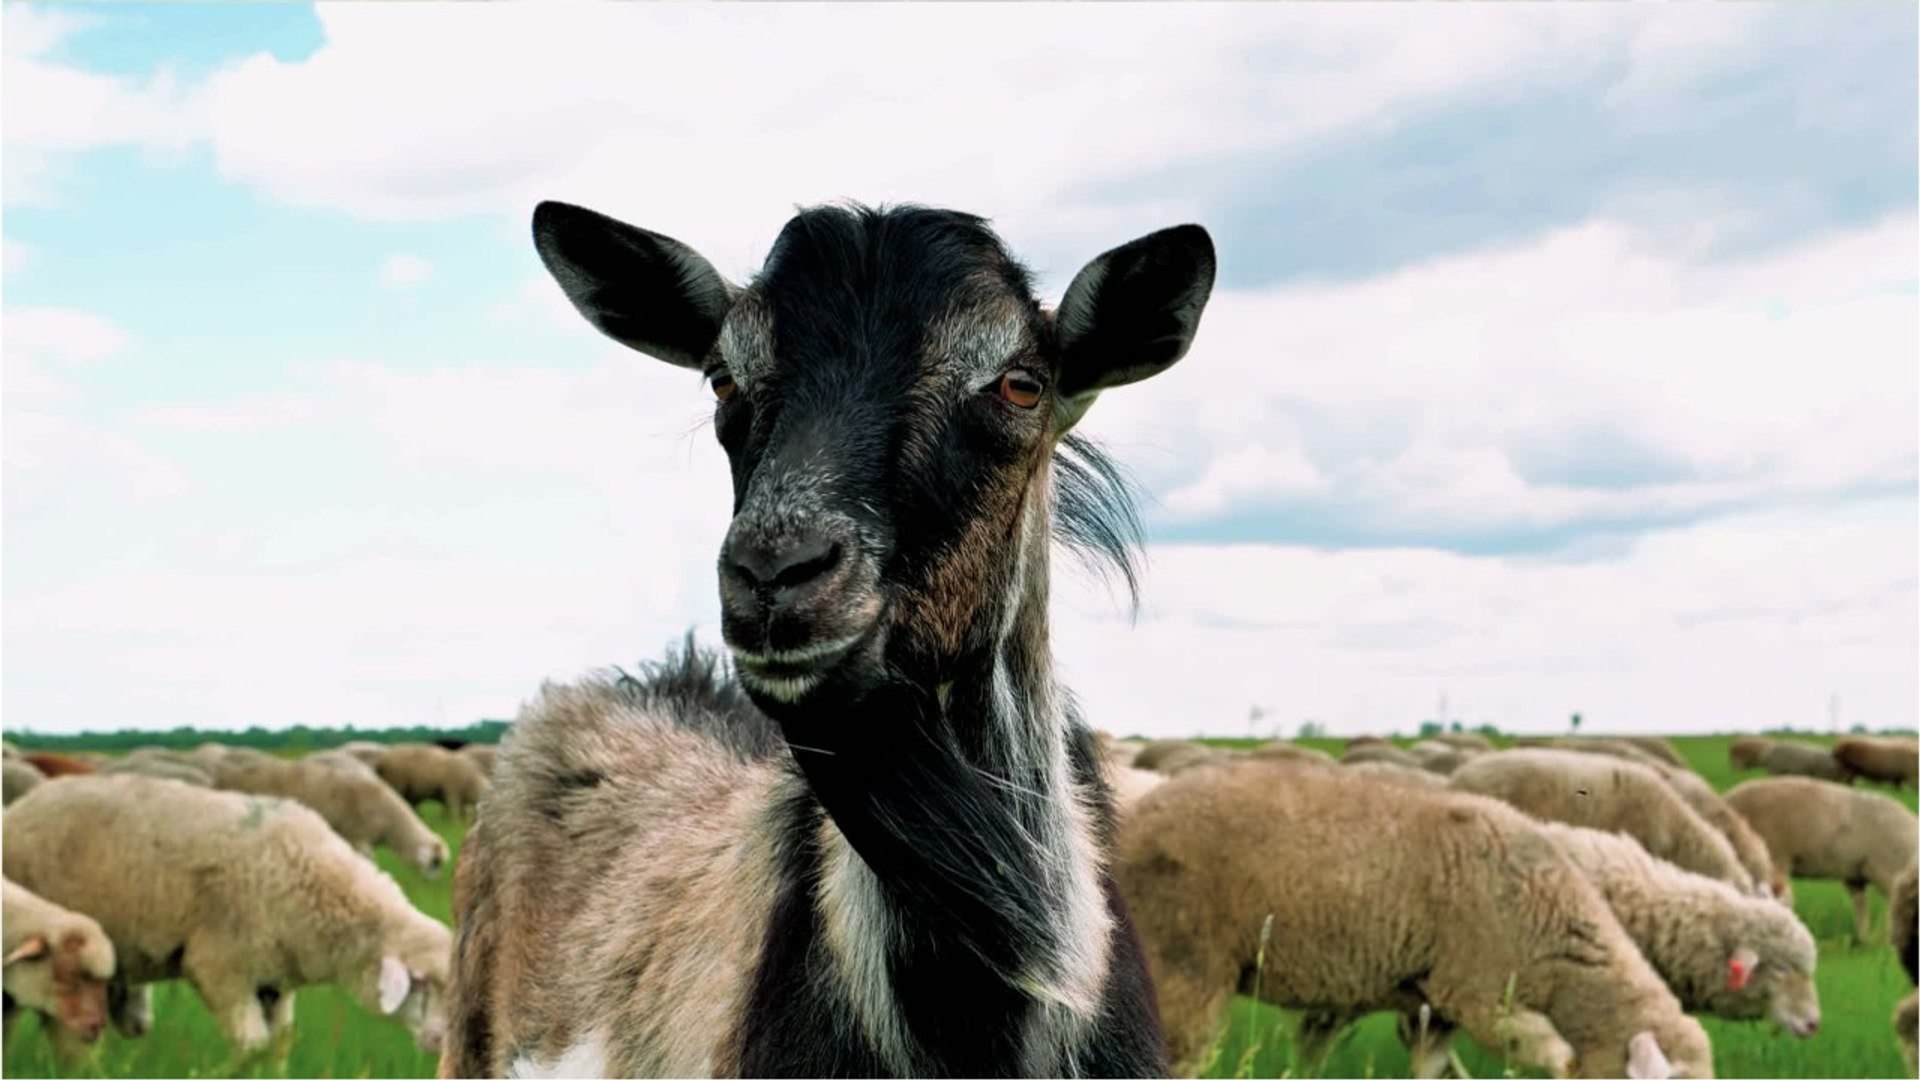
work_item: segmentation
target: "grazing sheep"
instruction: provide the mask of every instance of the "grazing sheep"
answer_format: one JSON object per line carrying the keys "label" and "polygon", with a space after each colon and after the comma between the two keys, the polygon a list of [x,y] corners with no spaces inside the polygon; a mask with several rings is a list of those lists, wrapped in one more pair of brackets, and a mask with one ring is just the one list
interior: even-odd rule
{"label": "grazing sheep", "polygon": [[1741,864],[1755,883],[1757,891],[1778,898],[1786,896],[1788,885],[1784,875],[1775,869],[1764,843],[1748,824],[1703,777],[1690,769],[1671,766],[1634,743],[1624,740],[1582,737],[1553,740],[1551,747],[1619,758],[1647,766],[1660,775],[1693,810],[1727,838]]}
{"label": "grazing sheep", "polygon": [[1733,738],[1728,745],[1728,759],[1730,767],[1736,771],[1745,771],[1758,767],[1761,756],[1773,743],[1773,739],[1756,735],[1741,735]]}
{"label": "grazing sheep", "polygon": [[1378,798],[1378,780],[1338,770],[1295,769],[1286,784],[1271,784],[1257,769],[1217,769],[1173,779],[1140,804],[1123,829],[1113,872],[1147,946],[1176,1075],[1191,1075],[1214,1040],[1236,988],[1277,1006],[1325,1010],[1343,1016],[1429,1004],[1440,1021],[1440,1038],[1416,1048],[1415,1075],[1435,1076],[1447,1062],[1445,1027],[1456,1023],[1478,1041],[1558,1076],[1668,1076],[1667,1057],[1687,1076],[1712,1075],[1708,1038],[1642,957],[1598,893],[1562,851],[1523,815],[1493,801],[1404,786],[1389,800]]}
{"label": "grazing sheep", "polygon": [[1840,784],[1850,784],[1856,775],[1850,768],[1835,759],[1829,750],[1809,744],[1789,741],[1775,741],[1761,751],[1756,763],[1759,768],[1774,776],[1789,776],[1808,777]]}
{"label": "grazing sheep", "polygon": [[350,755],[372,767],[389,748],[389,744],[380,743],[367,740],[352,740],[333,748],[331,752]]}
{"label": "grazing sheep", "polygon": [[1415,758],[1424,769],[1431,773],[1444,776],[1452,773],[1468,760],[1485,752],[1462,749],[1431,741],[1422,741],[1412,744],[1406,751]]}
{"label": "grazing sheep", "polygon": [[[1916,894],[1920,889],[1920,863],[1912,864],[1897,878],[1889,903],[1889,940],[1911,981],[1920,985],[1920,956],[1916,956],[1916,942],[1920,937],[1920,898]],[[1893,1024],[1910,1075],[1920,1066],[1920,1010],[1920,990],[1915,990],[1900,1001],[1893,1012]]]}
{"label": "grazing sheep", "polygon": [[462,756],[472,761],[480,770],[482,775],[490,778],[497,758],[497,744],[475,742],[466,744],[457,752]]}
{"label": "grazing sheep", "polygon": [[1167,781],[1168,777],[1160,773],[1123,766],[1110,766],[1107,771],[1108,784],[1112,792],[1116,814],[1120,816],[1126,815],[1148,794]]}
{"label": "grazing sheep", "polygon": [[1349,746],[1340,760],[1344,764],[1352,765],[1367,762],[1382,762],[1407,768],[1419,769],[1424,767],[1420,759],[1412,754],[1384,742]]}
{"label": "grazing sheep", "polygon": [[34,767],[49,779],[90,774],[96,771],[95,765],[76,755],[42,752],[28,752],[21,755],[21,759]]}
{"label": "grazing sheep", "polygon": [[1174,766],[1200,758],[1210,758],[1218,755],[1218,750],[1189,740],[1167,739],[1147,742],[1135,755],[1132,767],[1165,773],[1169,764]]}
{"label": "grazing sheep", "polygon": [[1671,767],[1692,771],[1692,764],[1674,745],[1670,740],[1662,736],[1622,735],[1615,738],[1633,745]]}
{"label": "grazing sheep", "polygon": [[1889,940],[1912,983],[1920,984],[1920,957],[1915,950],[1920,934],[1920,863],[1913,863],[1896,878],[1889,900]]}
{"label": "grazing sheep", "polygon": [[1920,990],[1912,991],[1896,1005],[1893,1014],[1893,1023],[1908,1073],[1913,1074],[1920,1065]]}
{"label": "grazing sheep", "polygon": [[1463,765],[1449,779],[1454,789],[1501,799],[1537,818],[1632,835],[1653,855],[1753,894],[1761,889],[1741,863],[1730,841],[1689,806],[1662,774],[1649,767],[1608,756],[1545,748],[1527,748],[1482,755]]}
{"label": "grazing sheep", "polygon": [[1410,768],[1387,761],[1362,761],[1354,764],[1344,764],[1342,770],[1345,774],[1360,776],[1386,783],[1432,790],[1444,790],[1449,786],[1445,776],[1430,769]]}
{"label": "grazing sheep", "polygon": [[237,1054],[248,1055],[291,1035],[294,991],[302,985],[337,983],[371,1009],[404,1021],[424,1049],[439,1048],[452,936],[446,926],[414,909],[394,881],[352,850],[317,814],[293,801],[210,790],[133,774],[79,778],[48,786],[4,815],[4,874],[49,900],[88,911],[111,939],[119,961],[115,981],[134,986],[183,976],[193,984]]}
{"label": "grazing sheep", "polygon": [[0,764],[0,805],[9,805],[45,780],[46,776],[22,757],[6,757]]}
{"label": "grazing sheep", "polygon": [[1600,754],[1657,768],[1663,768],[1667,765],[1660,758],[1628,740],[1593,736],[1557,736],[1539,740],[1529,740],[1527,745],[1531,746]]}
{"label": "grazing sheep", "polygon": [[100,774],[134,773],[179,781],[202,787],[211,787],[215,785],[211,771],[200,766],[190,757],[160,750],[142,749],[133,752],[99,770]]}
{"label": "grazing sheep", "polygon": [[442,803],[451,818],[465,820],[487,790],[489,783],[487,776],[472,759],[432,744],[400,744],[389,748],[373,765],[379,776],[410,804],[417,806],[426,801],[436,800]]}
{"label": "grazing sheep", "polygon": [[1454,749],[1471,753],[1495,751],[1496,747],[1489,739],[1480,734],[1472,732],[1440,732],[1431,736],[1429,741],[1435,742]]}
{"label": "grazing sheep", "polygon": [[1768,1018],[1797,1037],[1808,1037],[1818,1030],[1820,1015],[1814,972],[1817,954],[1815,939],[1791,909],[1769,899],[1744,894],[1724,883],[1683,869],[1656,858],[1628,836],[1549,822],[1541,825],[1600,890],[1620,922],[1687,1009],[1736,1020]]}
{"label": "grazing sheep", "polygon": [[1916,845],[1920,845],[1920,820],[1898,801],[1880,794],[1801,777],[1772,777],[1748,781],[1733,788],[1725,798],[1766,842],[1775,865],[1790,876],[1843,881],[1854,903],[1856,940],[1865,942],[1869,935],[1868,884],[1891,898],[1897,878],[1915,858]]}
{"label": "grazing sheep", "polygon": [[1898,789],[1908,784],[1913,784],[1920,775],[1920,740],[1908,738],[1881,738],[1849,735],[1836,740],[1830,754],[1841,767],[1869,780],[1891,783]]}
{"label": "grazing sheep", "polygon": [[1258,760],[1291,761],[1306,764],[1333,765],[1337,762],[1331,755],[1319,750],[1283,741],[1273,741],[1252,749],[1246,756]]}
{"label": "grazing sheep", "polygon": [[447,857],[447,844],[382,780],[352,758],[342,755],[331,759],[243,761],[231,764],[224,761],[215,771],[216,786],[226,791],[291,798],[317,812],[336,832],[369,858],[376,846],[385,846],[429,877],[437,877]]}
{"label": "grazing sheep", "polygon": [[[1797,1037],[1809,1037],[1819,1029],[1820,1013],[1814,974],[1818,952],[1813,937],[1791,910],[1770,900],[1744,895],[1727,884],[1686,871],[1648,855],[1638,843],[1623,835],[1550,822],[1536,822],[1600,892],[1622,926],[1686,1009],[1734,1020],[1768,1019]],[[1350,1018],[1318,1010],[1305,1018],[1302,1030],[1317,1040],[1330,1040]],[[1400,1026],[1404,1042],[1417,1025],[1412,1014],[1403,1014]]]}
{"label": "grazing sheep", "polygon": [[33,1010],[59,1025],[52,1031],[57,1050],[68,1060],[77,1056],[81,1044],[97,1040],[108,1019],[107,987],[116,970],[114,948],[96,920],[48,901],[9,879],[0,882],[0,951],[4,951],[4,1031],[9,1037],[19,1009]]}

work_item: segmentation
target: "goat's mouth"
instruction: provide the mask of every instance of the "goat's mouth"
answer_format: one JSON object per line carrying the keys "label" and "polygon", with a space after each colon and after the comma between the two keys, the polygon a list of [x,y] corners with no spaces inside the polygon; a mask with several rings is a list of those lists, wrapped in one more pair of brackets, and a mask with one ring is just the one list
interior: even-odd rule
{"label": "goat's mouth", "polygon": [[736,670],[747,689],[783,702],[798,700],[819,685],[833,669],[850,655],[868,634],[863,630],[840,638],[812,643],[796,648],[759,652],[736,647],[731,648]]}

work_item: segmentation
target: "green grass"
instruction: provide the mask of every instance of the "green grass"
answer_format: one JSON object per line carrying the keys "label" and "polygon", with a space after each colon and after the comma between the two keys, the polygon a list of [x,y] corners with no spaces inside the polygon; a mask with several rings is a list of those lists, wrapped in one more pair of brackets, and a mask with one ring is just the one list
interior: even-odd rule
{"label": "green grass", "polygon": [[[145,1039],[131,1040],[107,1033],[92,1060],[77,1070],[62,1070],[33,1017],[24,1017],[3,1050],[7,1076],[155,1076],[430,1077],[435,1071],[435,1056],[418,1050],[402,1025],[371,1014],[334,987],[309,988],[298,992],[294,1044],[284,1069],[270,1064],[237,1074],[225,1068],[226,1049],[211,1019],[191,988],[179,982],[157,986],[155,1029]],[[1821,1033],[1804,1041],[1777,1034],[1763,1024],[1704,1021],[1714,1042],[1717,1074],[1723,1077],[1897,1077],[1906,1075],[1889,1025],[1890,1011],[1909,986],[1889,947],[1876,943],[1857,948],[1851,944],[1852,909],[1837,883],[1801,881],[1795,884],[1796,907],[1820,942],[1819,982],[1823,1013]],[[1293,1055],[1291,1031],[1294,1018],[1252,1000],[1238,999],[1208,1075],[1227,1077],[1308,1076]],[[1408,1060],[1395,1035],[1393,1018],[1373,1015],[1346,1034],[1329,1059],[1324,1076],[1407,1076]],[[445,920],[450,915],[450,877],[431,882],[382,851],[378,859],[422,910]],[[1722,790],[1746,776],[1733,776],[1726,762],[1724,736],[1673,740],[1705,777]],[[1461,1056],[1476,1077],[1504,1076],[1510,1071],[1502,1060],[1462,1037],[1456,1040]],[[430,803],[423,816],[456,849],[461,830]],[[1884,904],[1875,896],[1876,929],[1884,928]],[[1338,740],[1308,741],[1338,753]],[[1269,954],[1264,963],[1282,966],[1287,958]],[[1901,796],[1913,808],[1913,792]]]}

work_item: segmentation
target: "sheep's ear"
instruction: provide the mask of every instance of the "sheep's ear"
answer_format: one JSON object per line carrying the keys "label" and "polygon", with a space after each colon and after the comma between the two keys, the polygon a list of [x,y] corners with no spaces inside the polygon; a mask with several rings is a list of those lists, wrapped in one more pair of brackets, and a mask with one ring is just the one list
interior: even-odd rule
{"label": "sheep's ear", "polygon": [[1632,1080],[1668,1080],[1672,1073],[1672,1066],[1653,1033],[1649,1031],[1641,1031],[1631,1038],[1628,1045],[1627,1076]]}
{"label": "sheep's ear", "polygon": [[1753,972],[1759,961],[1756,953],[1752,948],[1743,946],[1736,950],[1728,960],[1728,971],[1727,990],[1732,991],[1741,991],[1748,985]]}
{"label": "sheep's ear", "polygon": [[1208,232],[1198,225],[1183,225],[1158,231],[1101,254],[1073,277],[1054,315],[1060,356],[1055,380],[1059,397],[1055,416],[1062,430],[1077,420],[1101,390],[1145,379],[1170,367],[1187,352],[1211,292],[1215,274],[1215,251]]}
{"label": "sheep's ear", "polygon": [[636,350],[681,367],[700,369],[738,292],[703,257],[684,244],[587,209],[549,200],[536,206],[531,224],[537,253],[575,308],[602,333]]}
{"label": "sheep's ear", "polygon": [[45,955],[48,950],[48,944],[44,936],[35,934],[26,938],[10,952],[6,954],[0,966],[7,966],[19,961],[36,958]]}
{"label": "sheep's ear", "polygon": [[390,1015],[398,1009],[411,989],[412,979],[404,963],[390,953],[382,956],[378,982],[378,1005],[381,1013]]}

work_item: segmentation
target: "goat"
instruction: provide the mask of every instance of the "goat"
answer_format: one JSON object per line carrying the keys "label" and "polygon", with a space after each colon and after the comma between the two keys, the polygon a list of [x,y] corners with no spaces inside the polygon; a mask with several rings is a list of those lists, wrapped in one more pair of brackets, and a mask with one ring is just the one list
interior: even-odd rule
{"label": "goat", "polygon": [[1114,819],[1095,740],[1054,678],[1048,634],[1049,541],[1055,534],[1115,567],[1132,589],[1138,524],[1113,464],[1069,431],[1101,391],[1157,374],[1186,354],[1214,281],[1213,242],[1198,225],[1161,230],[1100,255],[1074,277],[1055,312],[1037,303],[1027,274],[982,218],[915,206],[805,208],[782,231],[753,283],[735,287],[687,245],[581,208],[545,202],[533,214],[536,249],[575,307],[608,337],[704,376],[716,399],[714,428],[732,466],[733,516],[718,564],[723,634],[737,679],[692,647],[633,676],[608,674],[541,690],[502,743],[494,783],[456,870],[455,989],[441,1075],[1165,1075],[1166,1052],[1140,944],[1108,870]]}

